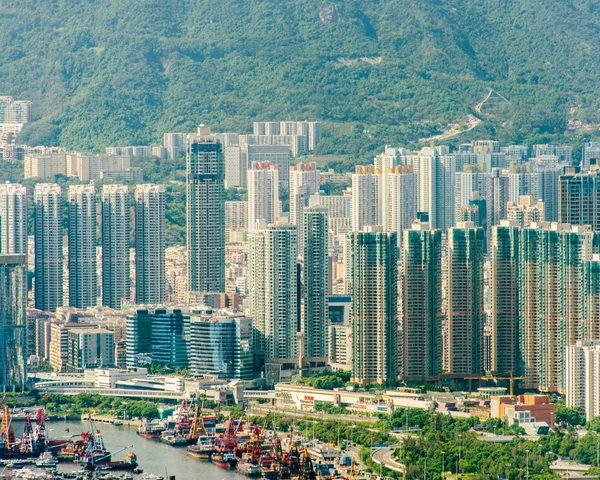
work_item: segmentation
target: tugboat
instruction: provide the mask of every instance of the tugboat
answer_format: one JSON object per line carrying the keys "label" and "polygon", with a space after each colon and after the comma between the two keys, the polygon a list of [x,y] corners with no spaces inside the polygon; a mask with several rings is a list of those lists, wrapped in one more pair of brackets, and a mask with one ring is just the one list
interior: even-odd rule
{"label": "tugboat", "polygon": [[235,468],[238,462],[237,459],[233,453],[216,453],[212,455],[212,463],[220,468],[231,469]]}
{"label": "tugboat", "polygon": [[161,424],[152,422],[151,423],[145,422],[140,425],[137,431],[137,434],[144,438],[153,439],[160,438],[162,433],[165,431],[165,427]]}

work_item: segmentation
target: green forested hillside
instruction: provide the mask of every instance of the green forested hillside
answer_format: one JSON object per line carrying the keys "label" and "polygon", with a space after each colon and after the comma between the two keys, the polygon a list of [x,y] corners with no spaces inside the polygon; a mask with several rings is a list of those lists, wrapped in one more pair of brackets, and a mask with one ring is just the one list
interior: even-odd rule
{"label": "green forested hillside", "polygon": [[600,84],[597,80],[600,63],[600,8],[595,0],[69,0],[1,0],[0,5],[0,93],[34,101],[36,120],[26,129],[23,139],[31,143],[54,143],[76,148],[100,149],[107,145],[159,143],[164,131],[189,130],[202,121],[220,130],[247,131],[254,119],[317,119],[325,121],[328,137],[321,146],[321,153],[354,153],[383,141],[410,142],[433,134],[450,121],[463,120],[493,87],[510,101],[473,132],[511,141],[540,140],[564,133],[568,118],[600,124]]}

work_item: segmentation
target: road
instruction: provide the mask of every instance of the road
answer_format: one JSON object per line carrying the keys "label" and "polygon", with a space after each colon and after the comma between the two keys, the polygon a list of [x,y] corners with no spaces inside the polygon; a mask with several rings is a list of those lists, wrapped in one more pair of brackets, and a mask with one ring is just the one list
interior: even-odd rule
{"label": "road", "polygon": [[349,422],[368,422],[375,423],[379,421],[378,417],[372,417],[347,414],[329,414],[322,412],[315,412],[295,410],[279,409],[272,407],[267,408],[251,405],[246,412],[251,415],[263,415],[277,413],[285,416],[297,418],[308,419],[342,420]]}
{"label": "road", "polygon": [[404,472],[404,465],[398,462],[392,458],[393,451],[401,446],[399,445],[393,445],[385,448],[374,449],[371,455],[373,461],[378,464],[382,464],[387,468],[394,471],[399,472]]}

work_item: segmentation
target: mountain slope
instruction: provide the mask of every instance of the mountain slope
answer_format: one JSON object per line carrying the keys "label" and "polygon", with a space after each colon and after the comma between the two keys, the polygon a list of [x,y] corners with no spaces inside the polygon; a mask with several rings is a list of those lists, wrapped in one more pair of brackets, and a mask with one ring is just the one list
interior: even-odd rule
{"label": "mountain slope", "polygon": [[[561,133],[565,127],[568,112],[585,121],[598,122],[600,84],[596,81],[600,55],[600,14],[593,0],[368,0],[321,1],[281,0],[3,0],[0,5],[0,93],[34,100],[36,118],[23,135],[30,143],[57,143],[76,148],[100,148],[112,144],[142,144],[160,141],[163,131],[190,129],[202,122],[220,129],[247,130],[254,119],[302,118],[370,125],[392,126],[389,135],[414,140],[440,123],[463,119],[492,87],[510,100],[510,105],[498,114],[511,140],[519,141],[532,130],[541,134]],[[325,143],[323,149],[337,146]]]}

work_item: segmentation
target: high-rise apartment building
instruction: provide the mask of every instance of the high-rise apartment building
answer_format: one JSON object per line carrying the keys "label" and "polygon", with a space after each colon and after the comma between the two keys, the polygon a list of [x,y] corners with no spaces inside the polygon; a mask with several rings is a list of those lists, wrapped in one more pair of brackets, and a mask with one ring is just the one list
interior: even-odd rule
{"label": "high-rise apartment building", "polygon": [[165,302],[166,295],[165,260],[166,228],[165,221],[165,190],[162,185],[147,184],[135,186],[135,213],[136,225],[135,229],[136,247],[136,303],[141,304],[160,304]]}
{"label": "high-rise apartment building", "polygon": [[234,242],[245,241],[248,228],[248,201],[225,201],[225,236],[226,243]]}
{"label": "high-rise apartment building", "polygon": [[327,305],[328,299],[329,273],[328,250],[328,218],[326,208],[314,207],[304,210],[303,230],[303,243],[301,253],[301,269],[302,289],[300,320],[300,329],[303,349],[301,353],[304,357],[315,358],[326,358],[328,350],[327,333],[328,329],[327,320],[328,310]]}
{"label": "high-rise apartment building", "polygon": [[249,286],[250,314],[256,334],[255,350],[260,355],[264,355],[266,361],[273,359],[289,359],[298,357],[297,341],[298,319],[297,264],[297,249],[296,226],[274,224],[249,235]]}
{"label": "high-rise apartment building", "polygon": [[385,177],[386,185],[386,197],[382,200],[384,204],[383,213],[383,224],[384,230],[397,232],[398,240],[401,244],[403,237],[403,231],[410,228],[417,216],[417,177],[412,167],[403,167],[397,166],[388,171]]}
{"label": "high-rise apartment building", "polygon": [[459,378],[471,375],[478,375],[483,373],[483,333],[484,327],[483,270],[485,251],[485,241],[483,229],[476,227],[470,222],[463,222],[448,231],[446,260],[447,264],[447,348],[445,361],[448,374]]}
{"label": "high-rise apartment building", "polygon": [[0,123],[17,124],[22,124],[27,123],[30,121],[32,101],[20,100],[16,100],[10,96],[0,96]]}
{"label": "high-rise apartment building", "polygon": [[582,159],[581,162],[581,171],[586,172],[590,170],[593,166],[600,165],[600,142],[588,142],[584,144]]}
{"label": "high-rise apartment building", "polygon": [[26,383],[26,361],[27,357],[26,346],[26,319],[27,297],[27,258],[25,254],[0,254],[0,387],[3,391],[18,390],[23,390]]}
{"label": "high-rise apartment building", "polygon": [[374,166],[357,166],[355,172],[352,176],[352,202],[351,200],[352,227],[353,231],[361,231],[366,226],[380,225],[379,212],[379,176],[376,172]]}
{"label": "high-rise apartment building", "polygon": [[180,155],[182,155],[185,153],[186,145],[186,133],[165,133],[163,136],[163,146],[166,148],[169,159],[173,159]]}
{"label": "high-rise apartment building", "polygon": [[302,249],[304,229],[303,227],[304,213],[304,209],[308,207],[310,203],[310,197],[319,192],[320,185],[319,180],[319,172],[316,168],[316,164],[312,162],[310,163],[301,163],[294,166],[290,167],[289,196],[290,214],[290,223],[298,226],[298,241],[299,249]]}
{"label": "high-rise apartment building", "polygon": [[59,307],[63,305],[63,237],[62,188],[56,184],[42,184],[35,185],[34,197],[35,209],[35,292],[35,309],[54,312]]}
{"label": "high-rise apartment building", "polygon": [[567,346],[566,359],[566,402],[567,406],[585,412],[586,418],[589,422],[592,418],[600,416],[600,342],[596,341],[579,341],[574,344]]}
{"label": "high-rise apartment building", "polygon": [[520,227],[530,227],[532,223],[545,222],[544,203],[540,201],[535,202],[533,196],[529,195],[521,195],[518,203],[510,201],[507,204],[507,208],[506,219],[517,222]]}
{"label": "high-rise apartment building", "polygon": [[69,276],[69,306],[83,309],[97,305],[97,277],[96,242],[96,191],[94,185],[71,185],[68,190],[68,219],[69,233],[68,238],[69,250],[68,254]]}
{"label": "high-rise apartment building", "polygon": [[444,232],[454,224],[454,213],[456,158],[449,154],[448,147],[422,148],[417,161],[417,170],[419,186],[419,212],[426,212],[433,228],[440,229]]}
{"label": "high-rise apartment building", "polygon": [[519,254],[518,277],[514,292],[518,299],[518,322],[519,373],[525,377],[525,387],[547,391],[563,392],[565,388],[565,348],[580,340],[587,340],[588,331],[597,330],[596,326],[589,326],[589,319],[583,316],[586,295],[584,279],[584,262],[592,258],[592,251],[598,239],[589,227],[541,223],[520,231],[518,247]]}
{"label": "high-rise apartment building", "polygon": [[491,345],[490,366],[492,371],[503,376],[511,372],[516,376],[519,372],[519,326],[517,322],[519,309],[519,303],[516,286],[519,279],[519,240],[520,230],[518,222],[505,220],[492,229],[492,233],[490,253],[491,271],[490,277],[491,297]]}
{"label": "high-rise apartment building", "polygon": [[278,167],[267,162],[255,162],[248,170],[247,174],[248,188],[248,231],[250,232],[264,228],[268,225],[276,222],[280,214],[279,185],[279,176]]}
{"label": "high-rise apartment building", "polygon": [[126,185],[104,185],[102,192],[102,293],[103,305],[117,309],[130,300],[131,292],[130,281],[130,256],[129,249],[131,232],[130,217],[130,201],[129,190]]}
{"label": "high-rise apartment building", "polygon": [[4,183],[6,184],[0,184],[0,253],[5,254],[27,254],[27,188],[19,184]]}
{"label": "high-rise apartment building", "polygon": [[401,274],[402,296],[400,321],[402,336],[402,358],[401,367],[402,375],[405,380],[426,381],[435,381],[442,372],[442,351],[443,347],[442,336],[442,274],[441,261],[442,239],[441,231],[431,229],[427,223],[415,223],[412,228],[404,230],[404,239],[402,243],[402,261]]}
{"label": "high-rise apartment building", "polygon": [[396,232],[381,232],[379,227],[367,227],[365,231],[350,234],[351,250],[351,272],[350,289],[353,301],[352,334],[353,345],[352,374],[354,381],[361,383],[381,383],[396,378],[398,374],[398,294],[397,290],[398,270],[397,266],[398,256]]}
{"label": "high-rise apartment building", "polygon": [[312,162],[308,163],[300,163],[290,167],[289,193],[290,211],[290,222],[296,225],[300,225],[302,218],[302,207],[308,203],[308,198],[312,195],[319,192],[320,184],[319,172],[316,167],[316,163]]}
{"label": "high-rise apartment building", "polygon": [[558,218],[560,223],[566,223],[576,225],[590,225],[594,231],[600,231],[600,171],[595,166],[590,172],[582,174],[574,173],[573,169],[568,169],[565,175],[559,176]]}
{"label": "high-rise apartment building", "polygon": [[225,210],[224,173],[224,160],[221,144],[213,139],[204,137],[190,137],[187,149],[187,237],[188,259],[188,287],[189,291],[208,292],[225,292]]}

